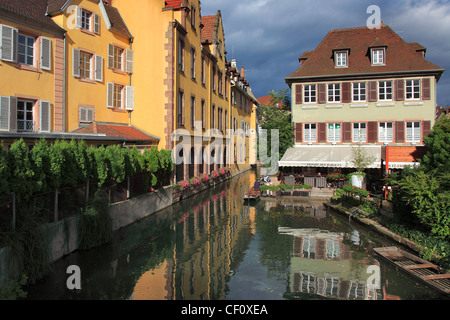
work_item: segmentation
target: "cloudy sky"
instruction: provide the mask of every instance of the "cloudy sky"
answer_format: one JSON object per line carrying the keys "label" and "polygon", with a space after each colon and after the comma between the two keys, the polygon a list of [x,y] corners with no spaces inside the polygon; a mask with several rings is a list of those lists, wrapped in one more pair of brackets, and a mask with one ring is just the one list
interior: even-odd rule
{"label": "cloudy sky", "polygon": [[225,41],[228,60],[237,59],[237,66],[245,68],[245,77],[249,80],[253,93],[258,97],[267,95],[269,91],[277,91],[289,88],[283,79],[299,67],[298,57],[308,50],[314,50],[330,30],[337,29],[366,26],[366,22],[371,15],[366,13],[370,5],[380,6],[382,21],[387,24],[407,42],[418,42],[427,48],[427,60],[447,70],[438,82],[438,105],[450,106],[450,0],[427,0],[423,1],[411,0],[300,0],[202,0],[202,15],[211,15],[221,11],[225,32]]}

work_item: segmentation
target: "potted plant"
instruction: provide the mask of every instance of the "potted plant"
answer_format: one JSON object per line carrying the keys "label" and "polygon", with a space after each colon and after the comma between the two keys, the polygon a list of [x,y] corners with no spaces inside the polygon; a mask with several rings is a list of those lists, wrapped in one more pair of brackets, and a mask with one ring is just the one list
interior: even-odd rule
{"label": "potted plant", "polygon": [[364,169],[368,167],[375,159],[367,154],[366,150],[361,147],[361,145],[357,145],[359,146],[352,149],[353,157],[351,161],[355,168],[356,168],[356,172],[351,174],[350,175],[352,185],[359,188],[363,187],[365,176]]}

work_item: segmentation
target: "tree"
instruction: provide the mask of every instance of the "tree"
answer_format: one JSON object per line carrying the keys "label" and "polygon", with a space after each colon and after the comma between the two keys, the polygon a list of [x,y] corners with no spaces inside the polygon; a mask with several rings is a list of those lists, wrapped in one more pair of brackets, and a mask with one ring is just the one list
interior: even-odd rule
{"label": "tree", "polygon": [[[272,134],[271,130],[279,130],[279,153],[278,157],[280,160],[289,147],[293,146],[294,133],[291,121],[291,106],[289,98],[287,94],[287,90],[282,90],[278,92],[273,91],[268,93],[271,97],[269,104],[262,105],[260,111],[260,122],[261,128],[267,130],[267,147],[268,149],[267,156],[271,157],[271,140]],[[260,149],[266,147],[259,145]]]}
{"label": "tree", "polygon": [[435,171],[444,172],[449,170],[450,166],[450,117],[444,117],[438,120],[433,129],[429,134],[424,140],[427,151],[423,158],[421,162],[421,166],[424,170],[429,171]]}

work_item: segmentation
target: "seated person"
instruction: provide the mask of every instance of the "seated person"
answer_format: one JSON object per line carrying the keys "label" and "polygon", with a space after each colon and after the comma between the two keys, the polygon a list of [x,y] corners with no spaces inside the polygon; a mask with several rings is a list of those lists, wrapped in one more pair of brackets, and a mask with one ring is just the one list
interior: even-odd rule
{"label": "seated person", "polygon": [[253,189],[260,189],[260,181],[258,178],[254,184]]}

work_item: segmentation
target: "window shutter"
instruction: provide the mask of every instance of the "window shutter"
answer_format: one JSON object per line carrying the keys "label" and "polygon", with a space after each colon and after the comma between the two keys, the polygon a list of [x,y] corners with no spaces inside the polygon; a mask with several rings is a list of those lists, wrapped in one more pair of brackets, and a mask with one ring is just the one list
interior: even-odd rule
{"label": "window shutter", "polygon": [[1,60],[12,62],[17,62],[17,48],[18,34],[18,30],[9,26],[1,25],[1,29],[0,46],[1,54],[0,56]]}
{"label": "window shutter", "polygon": [[108,68],[113,69],[114,67],[114,46],[112,44],[108,44]]}
{"label": "window shutter", "polygon": [[431,121],[427,120],[422,122],[423,129],[422,136],[422,140],[424,143],[424,138],[426,138],[430,132],[431,130]]}
{"label": "window shutter", "polygon": [[323,143],[326,142],[326,123],[319,123],[318,126],[318,141],[319,143]]}
{"label": "window shutter", "polygon": [[86,111],[86,121],[89,122],[93,122],[95,118],[94,115],[95,115],[94,113],[94,109],[92,108],[87,108]]}
{"label": "window shutter", "polygon": [[17,101],[16,97],[11,96],[9,100],[10,104],[9,105],[9,129],[13,131],[16,131],[17,129]]}
{"label": "window shutter", "polygon": [[423,78],[422,81],[422,99],[425,100],[429,100],[431,99],[430,92],[430,79],[428,78]]}
{"label": "window shutter", "polygon": [[51,39],[41,37],[41,68],[45,70],[51,70],[51,47],[52,43]]}
{"label": "window shutter", "polygon": [[295,140],[297,143],[301,143],[303,139],[302,138],[302,133],[303,123],[296,123],[295,126]]}
{"label": "window shutter", "polygon": [[41,101],[40,104],[40,131],[43,132],[50,132],[51,115],[51,111],[50,109],[51,105],[49,101]]}
{"label": "window shutter", "polygon": [[76,77],[80,77],[80,51],[77,49],[73,49],[73,76]]}
{"label": "window shutter", "polygon": [[81,107],[79,109],[79,122],[86,122],[87,120],[87,108]]}
{"label": "window shutter", "polygon": [[322,83],[318,85],[318,100],[319,104],[325,104],[326,102],[326,84]]}
{"label": "window shutter", "polygon": [[396,121],[395,124],[395,138],[397,143],[404,143],[405,141],[405,125],[404,121]]}
{"label": "window shutter", "polygon": [[375,81],[370,81],[369,84],[369,102],[376,102],[377,100],[377,82]]}
{"label": "window shutter", "polygon": [[395,100],[398,101],[403,101],[404,99],[404,80],[396,80],[395,83]]}
{"label": "window shutter", "polygon": [[82,29],[82,8],[77,6],[75,12],[76,16],[75,17],[75,24],[76,28]]}
{"label": "window shutter", "polygon": [[349,82],[343,82],[342,85],[342,102],[345,103],[350,103],[351,101],[351,83]]}
{"label": "window shutter", "polygon": [[367,139],[368,143],[376,143],[377,141],[378,134],[377,133],[378,129],[378,125],[377,122],[371,121],[373,122],[368,122],[368,132]]}
{"label": "window shutter", "polygon": [[125,66],[126,70],[124,70],[128,73],[133,73],[134,67],[134,54],[133,50],[126,50],[125,55],[126,62]]}
{"label": "window shutter", "polygon": [[94,14],[94,33],[96,34],[100,34],[100,16],[98,14]]}
{"label": "window shutter", "polygon": [[350,122],[344,122],[342,126],[343,130],[342,128],[343,136],[342,134],[343,141],[344,143],[348,142],[352,142],[352,123]]}
{"label": "window shutter", "polygon": [[295,86],[295,98],[296,96],[295,103],[297,104],[301,104],[303,103],[302,98],[302,92],[303,86],[300,84]]}
{"label": "window shutter", "polygon": [[6,96],[0,96],[0,129],[3,130],[9,130],[9,117],[10,101],[10,97]]}
{"label": "window shutter", "polygon": [[103,81],[103,57],[98,55],[95,55],[95,80],[101,82]]}
{"label": "window shutter", "polygon": [[107,107],[109,108],[113,108],[113,100],[114,88],[114,84],[109,82],[107,85]]}
{"label": "window shutter", "polygon": [[125,89],[125,109],[130,111],[134,110],[134,87],[132,86],[127,86]]}

